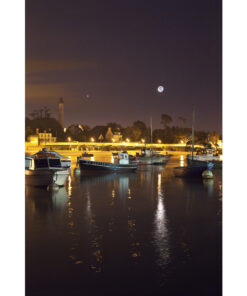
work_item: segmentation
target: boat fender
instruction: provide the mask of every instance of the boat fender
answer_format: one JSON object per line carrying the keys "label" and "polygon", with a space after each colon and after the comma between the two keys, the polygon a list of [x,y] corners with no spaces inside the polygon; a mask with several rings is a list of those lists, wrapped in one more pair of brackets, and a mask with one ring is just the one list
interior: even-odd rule
{"label": "boat fender", "polygon": [[74,174],[77,174],[75,175],[80,174],[80,169],[79,168],[75,168],[74,170]]}
{"label": "boat fender", "polygon": [[211,179],[215,176],[213,176],[213,172],[210,170],[206,170],[202,172],[202,178],[205,179]]}

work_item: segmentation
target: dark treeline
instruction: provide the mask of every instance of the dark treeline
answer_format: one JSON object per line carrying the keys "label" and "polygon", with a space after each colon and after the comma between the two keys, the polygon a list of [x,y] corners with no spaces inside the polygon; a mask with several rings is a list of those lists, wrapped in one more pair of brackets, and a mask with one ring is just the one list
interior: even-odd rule
{"label": "dark treeline", "polygon": [[[34,135],[38,129],[39,132],[43,132],[52,133],[57,139],[57,141],[65,141],[69,138],[73,141],[85,142],[93,140],[96,142],[109,142],[109,127],[112,134],[122,135],[122,141],[126,141],[127,139],[132,142],[138,142],[144,139],[146,143],[150,143],[151,139],[151,132],[150,127],[146,125],[143,121],[137,120],[130,126],[124,127],[119,124],[114,122],[101,126],[89,127],[88,125],[80,124],[73,124],[64,131],[58,121],[54,118],[52,118],[48,108],[44,108],[40,110],[36,110],[30,114],[30,117],[26,117],[26,140],[30,135]],[[191,140],[191,128],[186,127],[186,119],[183,117],[177,117],[181,122],[181,126],[172,126],[172,117],[166,114],[161,114],[161,120],[162,128],[153,130],[153,138],[152,136],[153,143],[179,143],[190,144]],[[195,131],[195,144],[207,144],[209,141],[215,144],[220,138],[219,134],[215,132]]]}

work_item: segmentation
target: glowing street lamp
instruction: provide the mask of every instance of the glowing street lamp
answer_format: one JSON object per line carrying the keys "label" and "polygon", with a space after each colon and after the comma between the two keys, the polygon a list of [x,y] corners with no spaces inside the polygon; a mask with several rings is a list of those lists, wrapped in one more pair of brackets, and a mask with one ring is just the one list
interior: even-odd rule
{"label": "glowing street lamp", "polygon": [[160,144],[162,143],[162,142],[159,138],[157,142]]}
{"label": "glowing street lamp", "polygon": [[141,139],[141,142],[144,143],[145,143],[145,139]]}
{"label": "glowing street lamp", "polygon": [[67,139],[70,143],[71,141],[71,137],[68,137]]}
{"label": "glowing street lamp", "polygon": [[92,142],[96,141],[95,140],[92,136],[90,140],[92,141],[90,142]]}
{"label": "glowing street lamp", "polygon": [[128,137],[126,140],[126,142],[128,142],[129,144],[130,141]]}

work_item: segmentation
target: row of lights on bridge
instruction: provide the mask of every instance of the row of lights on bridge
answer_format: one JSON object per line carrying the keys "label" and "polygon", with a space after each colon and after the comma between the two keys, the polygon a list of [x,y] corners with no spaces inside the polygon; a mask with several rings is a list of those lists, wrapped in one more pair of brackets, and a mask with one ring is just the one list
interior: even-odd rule
{"label": "row of lights on bridge", "polygon": [[[69,137],[67,138],[68,142],[71,142],[72,141],[71,137]],[[91,142],[95,142],[95,140],[92,136],[90,139]],[[130,139],[128,138],[124,141],[127,143],[131,142],[130,141]],[[163,142],[159,139],[158,141],[157,139],[157,143],[160,144]],[[141,139],[141,142],[144,143],[145,143],[145,139]],[[115,141],[113,138],[112,140],[113,144]]]}

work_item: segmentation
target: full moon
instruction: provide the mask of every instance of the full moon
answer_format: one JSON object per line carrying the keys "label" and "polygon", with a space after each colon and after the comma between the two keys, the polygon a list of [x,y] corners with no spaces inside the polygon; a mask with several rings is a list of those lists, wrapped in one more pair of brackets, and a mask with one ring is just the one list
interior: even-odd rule
{"label": "full moon", "polygon": [[158,92],[161,93],[164,91],[164,87],[163,86],[159,86],[157,89]]}

